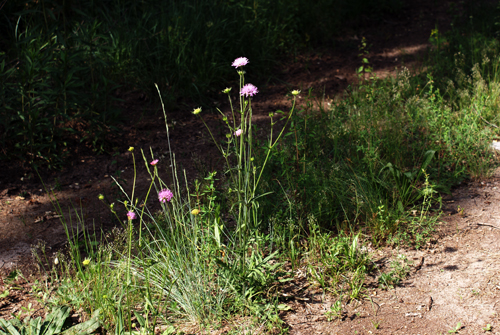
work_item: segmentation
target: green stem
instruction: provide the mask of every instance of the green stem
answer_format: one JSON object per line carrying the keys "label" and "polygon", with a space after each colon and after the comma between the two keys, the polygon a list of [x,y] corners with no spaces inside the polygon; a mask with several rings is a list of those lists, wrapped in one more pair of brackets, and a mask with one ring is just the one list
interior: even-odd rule
{"label": "green stem", "polygon": [[271,151],[278,142],[282,135],[294,111],[296,101],[295,96],[294,98],[291,110],[286,122],[276,140],[272,144],[272,136],[270,139],[270,145],[267,152],[266,157],[262,166],[260,170],[259,176],[256,183],[256,187],[258,185],[262,176],[262,174],[267,163]]}

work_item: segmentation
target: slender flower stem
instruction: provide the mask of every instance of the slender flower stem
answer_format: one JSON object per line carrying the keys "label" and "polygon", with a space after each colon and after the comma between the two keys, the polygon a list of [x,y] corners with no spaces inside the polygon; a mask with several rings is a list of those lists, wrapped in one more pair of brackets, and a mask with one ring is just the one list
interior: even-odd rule
{"label": "slender flower stem", "polygon": [[[242,243],[243,231],[242,223],[245,223],[244,217],[242,212],[243,206],[242,197],[241,193],[243,189],[242,172],[242,165],[244,154],[244,135],[236,139],[239,141],[239,150],[237,170],[238,172],[238,226],[239,242]],[[240,121],[241,125],[240,128],[246,136],[247,132],[246,126],[245,111],[246,106],[244,97],[240,93]],[[241,90],[244,84],[244,76],[243,72],[239,72],[240,74],[240,85],[239,89]]]}
{"label": "slender flower stem", "polygon": [[224,152],[224,151],[220,145],[217,142],[210,129],[202,117],[200,115],[200,118],[207,129],[208,130],[211,137],[218,150],[222,153],[226,161],[226,164],[229,166],[228,154]]}
{"label": "slender flower stem", "polygon": [[258,185],[260,180],[261,179],[264,168],[265,167],[269,157],[271,151],[278,142],[282,135],[294,111],[295,107],[296,100],[294,96],[291,110],[288,116],[287,120],[280,133],[276,139],[273,144],[272,136],[270,139],[270,144],[267,152],[266,157],[260,171],[257,181],[256,185]]}
{"label": "slender flower stem", "polygon": [[136,181],[136,165],[134,153],[132,152],[134,168],[134,178],[132,192],[131,203],[133,206],[134,198],[135,189]]}

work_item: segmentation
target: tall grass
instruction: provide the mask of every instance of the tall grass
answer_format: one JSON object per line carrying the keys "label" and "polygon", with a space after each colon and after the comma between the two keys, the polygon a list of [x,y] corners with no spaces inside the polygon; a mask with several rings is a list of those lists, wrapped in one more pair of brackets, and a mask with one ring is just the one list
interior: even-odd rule
{"label": "tall grass", "polygon": [[[437,191],[448,192],[451,185],[469,176],[478,177],[487,176],[494,163],[494,155],[490,146],[496,131],[483,122],[477,110],[489,110],[484,105],[485,99],[495,93],[485,87],[480,71],[476,71],[475,77],[470,79],[476,96],[456,98],[454,108],[436,87],[431,76],[424,85],[404,69],[394,79],[380,80],[372,79],[347,92],[342,100],[332,102],[331,107],[325,110],[310,108],[311,104],[303,103],[304,108],[296,114],[284,142],[274,150],[274,158],[265,178],[264,190],[274,192],[282,200],[264,204],[268,217],[280,220],[292,220],[307,233],[309,229],[307,219],[310,214],[315,216],[320,226],[340,232],[356,232],[360,230],[375,237],[373,242],[400,240],[400,234],[424,223],[408,215],[415,206],[422,206],[429,201],[440,201]],[[416,228],[415,237],[420,235]]]}

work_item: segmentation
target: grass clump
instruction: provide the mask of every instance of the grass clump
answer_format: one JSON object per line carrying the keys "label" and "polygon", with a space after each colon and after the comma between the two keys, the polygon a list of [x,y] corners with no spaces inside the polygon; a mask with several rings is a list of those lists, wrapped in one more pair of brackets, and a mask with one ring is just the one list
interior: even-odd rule
{"label": "grass clump", "polygon": [[[418,78],[412,76],[404,69],[396,78],[384,80],[370,79],[357,88],[347,91],[342,100],[332,102],[329,109],[315,110],[306,102],[294,116],[283,143],[273,151],[274,158],[265,178],[265,189],[273,192],[282,199],[274,203],[267,203],[263,213],[293,220],[305,233],[310,230],[306,217],[313,215],[321,227],[341,232],[352,232],[361,231],[371,236],[373,244],[402,242],[420,246],[432,230],[432,211],[439,208],[440,200],[439,192],[448,192],[450,186],[469,176],[477,177],[486,176],[493,163],[493,153],[490,146],[495,131],[486,127],[478,114],[473,111],[470,102],[463,108],[453,108],[435,87],[433,77],[428,77],[426,84],[420,89]],[[286,212],[279,210],[283,203],[288,205]]]}
{"label": "grass clump", "polygon": [[[269,238],[259,230],[259,202],[266,194],[259,194],[259,184],[266,162],[257,166],[253,154],[251,97],[258,93],[257,87],[245,82],[244,73],[240,68],[248,64],[248,59],[240,58],[234,64],[240,76],[240,98],[239,109],[224,117],[229,131],[224,142],[218,146],[227,164],[228,185],[232,203],[223,205],[229,210],[224,219],[215,190],[215,173],[210,174],[202,183],[196,181],[191,188],[186,177],[180,178],[173,154],[162,162],[141,152],[152,181],[146,196],[135,196],[134,187],[129,195],[119,186],[126,198],[122,203],[128,215],[122,231],[114,233],[114,242],[101,247],[71,239],[72,222],[65,222],[70,245],[69,259],[59,255],[57,276],[63,274],[64,280],[58,285],[56,298],[52,303],[57,305],[67,303],[90,312],[98,307],[108,321],[103,327],[116,332],[132,331],[138,327],[150,333],[174,323],[179,327],[193,327],[200,331],[218,326],[236,315],[264,320],[270,330],[280,323],[277,313],[278,300],[274,297],[280,278],[286,275],[277,257],[278,252],[271,249]],[[171,162],[171,179],[170,184],[159,178],[158,168]],[[149,212],[147,205],[150,198],[160,202],[162,209],[159,213]],[[268,142],[268,154],[276,146],[284,130]],[[115,206],[111,203],[110,210],[120,219]],[[196,115],[202,113],[200,108],[193,110]],[[131,151],[135,161],[134,147]]]}

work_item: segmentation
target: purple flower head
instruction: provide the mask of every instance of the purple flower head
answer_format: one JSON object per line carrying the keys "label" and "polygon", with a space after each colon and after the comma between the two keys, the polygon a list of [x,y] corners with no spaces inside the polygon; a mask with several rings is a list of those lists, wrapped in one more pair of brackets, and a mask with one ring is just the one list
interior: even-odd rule
{"label": "purple flower head", "polygon": [[129,220],[133,220],[136,219],[136,214],[132,211],[128,211],[127,216]]}
{"label": "purple flower head", "polygon": [[234,134],[237,138],[238,137],[242,134],[242,129],[238,129],[238,130],[234,132]]}
{"label": "purple flower head", "polygon": [[249,62],[249,60],[245,57],[239,57],[233,61],[232,66],[236,68],[247,65]]}
{"label": "purple flower head", "polygon": [[160,160],[156,159],[152,161],[151,160],[150,165],[155,166],[159,161]]}
{"label": "purple flower head", "polygon": [[168,202],[170,202],[173,197],[173,193],[168,189],[164,189],[160,191],[158,195],[159,201],[163,203]]}
{"label": "purple flower head", "polygon": [[241,97],[242,96],[249,97],[253,96],[259,92],[257,88],[257,87],[252,84],[247,84],[245,85],[244,85],[240,92]]}

